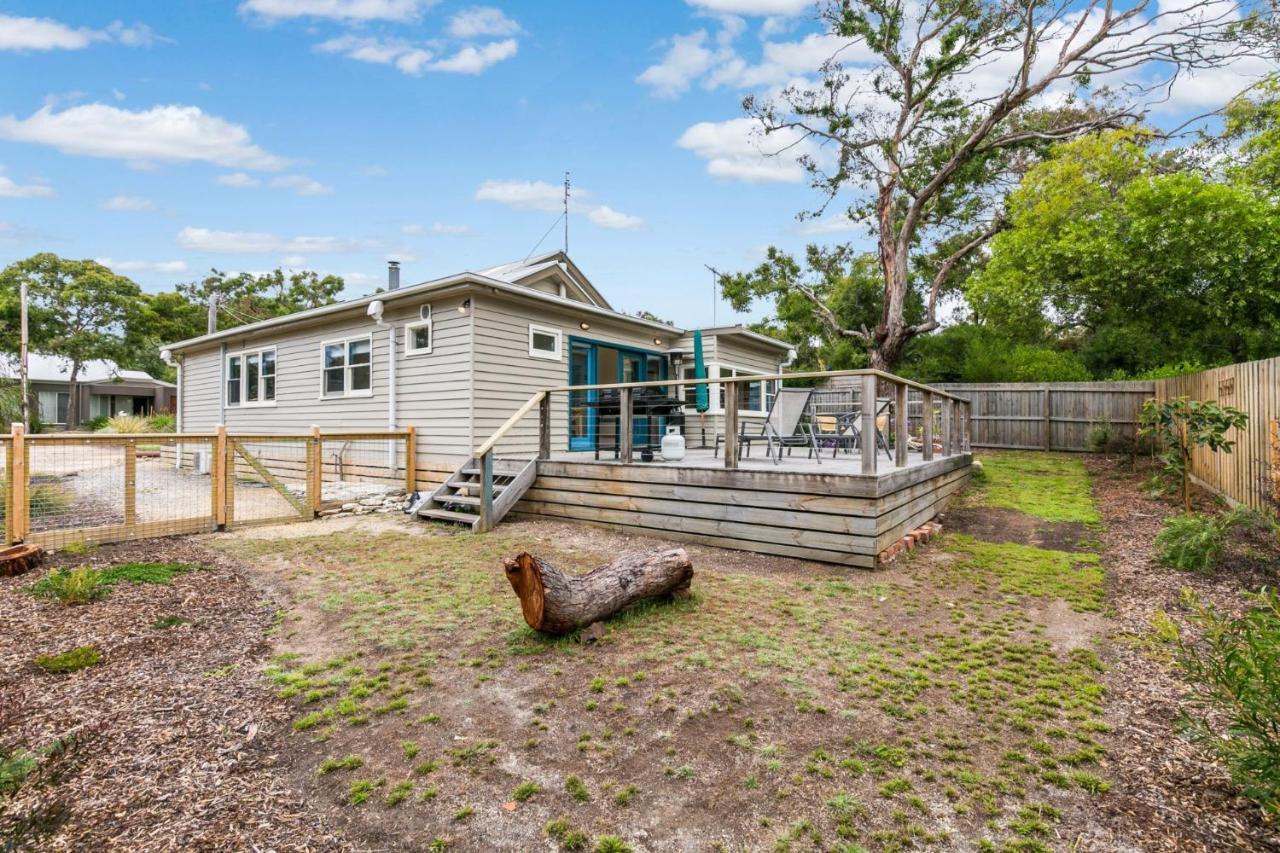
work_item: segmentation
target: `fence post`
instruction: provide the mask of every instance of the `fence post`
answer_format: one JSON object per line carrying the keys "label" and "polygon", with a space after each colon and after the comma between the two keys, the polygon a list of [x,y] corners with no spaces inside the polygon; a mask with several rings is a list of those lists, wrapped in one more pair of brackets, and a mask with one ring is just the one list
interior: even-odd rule
{"label": "fence post", "polygon": [[417,446],[416,427],[409,424],[406,428],[405,447],[405,490],[407,494],[411,494],[417,490],[416,479]]}
{"label": "fence post", "polygon": [[493,461],[493,450],[488,450],[480,457],[481,491],[477,532],[487,532],[492,529],[494,490]]}
{"label": "fence post", "polygon": [[306,480],[307,502],[313,516],[319,513],[322,500],[322,442],[320,426],[312,424],[310,428],[310,434],[307,440],[306,449]]}
{"label": "fence post", "polygon": [[951,456],[954,452],[954,430],[953,426],[954,400],[948,397],[943,399],[942,404],[942,452],[943,456]]}
{"label": "fence post", "polygon": [[8,514],[11,541],[23,541],[28,531],[27,513],[29,509],[27,495],[28,488],[26,462],[25,425],[15,421],[11,425],[12,443],[10,449],[8,479],[10,492],[9,497],[9,511]]}
{"label": "fence post", "polygon": [[908,465],[909,435],[908,399],[909,387],[904,383],[898,383],[896,388],[895,419],[895,467],[904,467]]}
{"label": "fence post", "polygon": [[932,461],[934,453],[934,400],[932,391],[923,391],[922,395],[923,411],[922,456],[924,461]]}
{"label": "fence post", "polygon": [[632,410],[633,388],[621,388],[619,392],[619,400],[620,410],[618,443],[620,459],[623,463],[633,463],[633,444],[634,436],[633,431]]}
{"label": "fence post", "polygon": [[135,526],[137,521],[136,504],[136,442],[131,439],[125,441],[123,449],[124,453],[124,524],[127,529]]}
{"label": "fence post", "polygon": [[1042,438],[1042,443],[1044,451],[1050,451],[1052,444],[1051,399],[1052,390],[1050,385],[1046,384],[1043,390],[1042,399],[1043,415]]}
{"label": "fence post", "polygon": [[738,465],[738,384],[733,382],[724,382],[723,387],[723,410],[725,439],[724,444],[725,459],[724,464],[726,469],[736,469]]}
{"label": "fence post", "polygon": [[228,509],[229,495],[232,490],[228,488],[229,475],[229,450],[225,425],[219,423],[215,428],[215,436],[211,469],[213,484],[215,525],[220,529],[225,529],[228,523]]}
{"label": "fence post", "polygon": [[862,410],[861,423],[861,473],[865,475],[875,475],[877,468],[877,435],[876,424],[877,394],[877,377],[873,374],[864,374],[862,378],[861,401]]}

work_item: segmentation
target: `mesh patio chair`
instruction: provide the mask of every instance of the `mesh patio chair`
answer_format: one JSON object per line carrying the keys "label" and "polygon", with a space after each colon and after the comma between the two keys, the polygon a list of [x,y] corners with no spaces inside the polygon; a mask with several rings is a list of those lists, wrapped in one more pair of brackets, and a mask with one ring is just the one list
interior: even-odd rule
{"label": "mesh patio chair", "polygon": [[[759,434],[747,434],[745,423],[741,424],[737,438],[739,456],[749,451],[751,444],[757,442],[765,443],[770,457],[775,464],[780,464],[783,448],[806,447],[821,465],[819,449],[813,430],[803,421],[808,412],[812,395],[812,389],[796,388],[780,388],[775,395]],[[717,457],[725,438],[724,434],[717,434],[714,453]],[[773,456],[776,445],[777,455]]]}

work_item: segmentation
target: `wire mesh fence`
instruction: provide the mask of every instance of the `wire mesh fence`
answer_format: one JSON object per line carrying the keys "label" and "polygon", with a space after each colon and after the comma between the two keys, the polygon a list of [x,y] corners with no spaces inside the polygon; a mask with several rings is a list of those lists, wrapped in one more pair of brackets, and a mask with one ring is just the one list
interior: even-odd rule
{"label": "wire mesh fence", "polygon": [[325,507],[385,500],[412,487],[415,473],[410,464],[415,448],[411,431],[397,433],[270,435],[201,434],[98,435],[94,434],[28,436],[18,433],[0,437],[0,514],[6,542],[23,541],[51,548],[208,531],[221,527],[309,519]]}

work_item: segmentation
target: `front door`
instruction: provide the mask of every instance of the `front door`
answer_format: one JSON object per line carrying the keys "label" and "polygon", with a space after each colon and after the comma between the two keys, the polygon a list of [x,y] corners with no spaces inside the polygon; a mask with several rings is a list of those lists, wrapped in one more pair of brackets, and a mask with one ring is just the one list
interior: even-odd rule
{"label": "front door", "polygon": [[[569,396],[569,450],[590,450],[594,448],[597,428],[597,410],[593,404],[598,397],[598,391],[572,391]],[[596,384],[596,354],[594,345],[580,341],[570,341],[569,385],[583,385]]]}

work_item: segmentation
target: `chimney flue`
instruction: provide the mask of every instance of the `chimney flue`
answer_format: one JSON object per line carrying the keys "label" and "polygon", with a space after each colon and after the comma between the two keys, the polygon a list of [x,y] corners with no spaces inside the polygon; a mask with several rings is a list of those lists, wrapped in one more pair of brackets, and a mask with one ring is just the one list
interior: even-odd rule
{"label": "chimney flue", "polygon": [[398,261],[388,261],[388,291],[394,291],[398,289],[400,285],[400,265]]}

